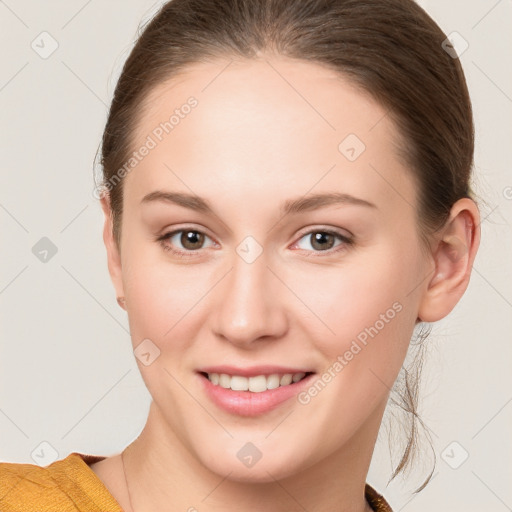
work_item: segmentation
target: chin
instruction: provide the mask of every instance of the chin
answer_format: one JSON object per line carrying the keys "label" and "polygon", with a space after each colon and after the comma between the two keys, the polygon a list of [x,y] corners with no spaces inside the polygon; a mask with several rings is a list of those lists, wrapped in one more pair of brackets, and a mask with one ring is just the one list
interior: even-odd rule
{"label": "chin", "polygon": [[226,464],[210,469],[222,477],[230,481],[241,483],[253,484],[257,483],[262,484],[273,483],[277,480],[281,480],[295,474],[299,468],[285,468],[280,464],[265,464],[261,459],[256,465],[251,468],[240,467],[240,465],[226,462]]}
{"label": "chin", "polygon": [[[223,450],[221,454],[217,453],[212,453],[206,458],[198,453],[201,464],[221,477],[234,482],[245,483],[271,483],[288,477],[304,469],[305,460],[301,464],[297,459],[296,454],[287,454],[282,451],[277,450],[273,450],[265,457],[265,450],[260,451],[248,444],[240,450],[237,446],[237,451]],[[252,453],[254,459],[250,459]]]}

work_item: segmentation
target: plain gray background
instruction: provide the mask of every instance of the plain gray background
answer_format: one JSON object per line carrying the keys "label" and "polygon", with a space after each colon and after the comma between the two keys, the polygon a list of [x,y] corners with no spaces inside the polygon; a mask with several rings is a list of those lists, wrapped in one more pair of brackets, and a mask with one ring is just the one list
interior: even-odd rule
{"label": "plain gray background", "polygon": [[[150,397],[141,378],[131,348],[126,313],[118,307],[108,273],[102,237],[103,218],[99,203],[93,196],[93,164],[115,83],[142,20],[148,19],[162,2],[143,0],[98,0],[46,1],[10,0],[0,3],[0,43],[3,51],[0,72],[1,146],[0,217],[1,232],[0,301],[1,326],[0,377],[0,461],[47,464],[74,451],[102,455],[118,453],[137,436],[145,423]],[[422,390],[421,417],[430,429],[437,460],[433,481],[418,496],[410,493],[430,473],[432,457],[427,443],[422,444],[416,470],[407,481],[399,477],[386,487],[391,465],[385,430],[380,434],[368,480],[385,496],[396,511],[512,511],[512,343],[512,274],[511,269],[512,163],[512,0],[425,0],[420,2],[448,35],[456,31],[469,45],[461,56],[474,106],[477,139],[475,190],[482,199],[482,242],[468,291],[455,310],[432,330]],[[37,254],[50,243],[54,245],[43,262]]]}

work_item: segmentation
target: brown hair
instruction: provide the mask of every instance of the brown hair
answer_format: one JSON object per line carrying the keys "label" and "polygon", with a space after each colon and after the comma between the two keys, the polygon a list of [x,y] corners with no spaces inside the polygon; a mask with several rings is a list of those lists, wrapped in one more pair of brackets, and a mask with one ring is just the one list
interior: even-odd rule
{"label": "brown hair", "polygon": [[[403,147],[399,149],[417,180],[419,193],[418,222],[423,240],[444,224],[454,203],[462,197],[470,197],[470,174],[473,161],[474,131],[470,99],[460,61],[442,48],[447,36],[414,0],[174,0],[165,4],[143,30],[125,64],[116,87],[102,141],[103,186],[108,189],[115,239],[120,249],[123,202],[123,181],[112,187],[112,180],[133,151],[133,136],[145,100],[155,86],[177,75],[188,66],[219,57],[257,59],[264,52],[324,65],[336,71],[367,92],[385,107],[402,135]],[[400,407],[411,414],[412,426],[407,447],[393,477],[406,466],[416,439],[416,401],[418,378],[406,371]]]}

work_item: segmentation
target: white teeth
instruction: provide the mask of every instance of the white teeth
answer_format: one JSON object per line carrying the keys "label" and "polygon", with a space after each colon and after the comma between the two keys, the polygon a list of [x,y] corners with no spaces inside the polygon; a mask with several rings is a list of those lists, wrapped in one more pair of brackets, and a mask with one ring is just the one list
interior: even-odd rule
{"label": "white teeth", "polygon": [[232,376],[231,379],[231,386],[230,386],[232,390],[245,391],[249,390],[249,379],[245,377],[241,376]]}
{"label": "white teeth", "polygon": [[226,389],[231,389],[237,391],[249,391],[257,393],[287,385],[297,382],[304,378],[306,374],[302,373],[280,375],[274,374],[268,376],[262,375],[251,377],[246,377],[234,375],[212,373],[207,375],[209,379],[214,385],[218,385]]}
{"label": "white teeth", "polygon": [[286,374],[282,376],[280,381],[280,385],[287,385],[291,384],[293,377],[293,375],[291,374]]}
{"label": "white teeth", "polygon": [[273,374],[267,377],[267,389],[274,389],[279,387],[280,385],[280,379],[279,375],[275,374]]}
{"label": "white teeth", "polygon": [[293,379],[292,379],[294,383],[297,382],[302,379],[305,375],[305,373],[298,373],[293,375]]}
{"label": "white teeth", "polygon": [[219,385],[224,388],[229,389],[231,385],[231,379],[229,375],[225,374],[220,374],[219,379]]}
{"label": "white teeth", "polygon": [[265,376],[263,375],[259,375],[261,376],[251,377],[249,379],[249,391],[254,392],[261,392],[267,390],[267,380]]}

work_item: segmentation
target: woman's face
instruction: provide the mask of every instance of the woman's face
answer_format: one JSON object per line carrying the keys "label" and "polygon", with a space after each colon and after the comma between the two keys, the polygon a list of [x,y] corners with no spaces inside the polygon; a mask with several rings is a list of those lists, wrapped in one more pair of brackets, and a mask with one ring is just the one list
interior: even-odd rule
{"label": "woman's face", "polygon": [[[372,446],[390,390],[404,359],[415,323],[430,266],[421,249],[416,220],[417,191],[411,172],[398,155],[400,139],[385,109],[333,72],[314,64],[274,58],[268,61],[220,61],[198,64],[179,77],[154,89],[139,118],[133,145],[136,154],[125,168],[120,275],[116,291],[125,296],[132,339],[140,371],[157,408],[160,425],[207,468],[233,479],[265,481],[288,475],[360,443]],[[282,375],[314,372],[304,380],[264,392],[235,391],[221,387],[278,385],[291,379]],[[216,386],[200,373],[209,371],[255,378],[222,378]]]}

